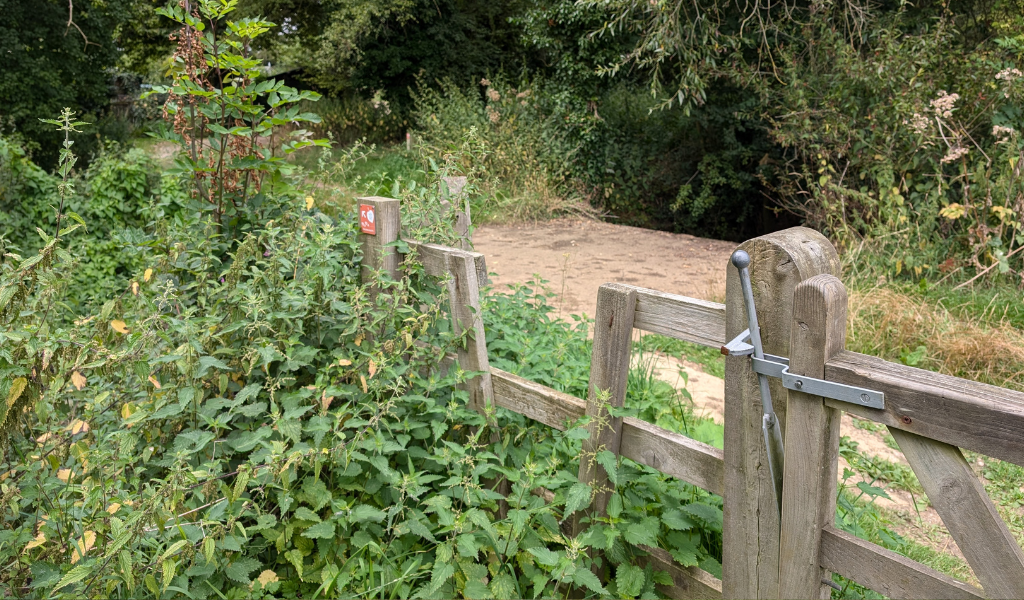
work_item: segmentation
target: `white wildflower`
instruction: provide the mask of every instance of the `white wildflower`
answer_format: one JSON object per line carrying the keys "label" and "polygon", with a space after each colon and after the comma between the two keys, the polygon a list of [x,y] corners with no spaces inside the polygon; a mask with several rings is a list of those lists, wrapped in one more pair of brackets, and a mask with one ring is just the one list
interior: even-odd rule
{"label": "white wildflower", "polygon": [[1012,81],[1023,76],[1024,76],[1021,71],[1015,68],[1009,68],[1003,70],[996,74],[995,78],[998,80]]}
{"label": "white wildflower", "polygon": [[968,149],[961,146],[953,146],[949,151],[946,156],[941,159],[941,163],[949,163],[955,161],[964,156],[968,153]]}
{"label": "white wildflower", "polygon": [[947,94],[945,90],[940,90],[936,99],[931,101],[930,104],[937,116],[947,119],[951,117],[956,103],[960,98],[959,93]]}

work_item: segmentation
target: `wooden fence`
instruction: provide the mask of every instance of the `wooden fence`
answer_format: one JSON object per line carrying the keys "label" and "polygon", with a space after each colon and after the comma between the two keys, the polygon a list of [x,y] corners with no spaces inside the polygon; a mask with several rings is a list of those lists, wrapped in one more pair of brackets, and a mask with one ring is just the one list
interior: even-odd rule
{"label": "wooden fence", "polygon": [[[765,353],[789,357],[791,373],[885,392],[885,410],[862,407],[784,389],[772,378],[772,393],[786,443],[781,524],[774,502],[761,431],[761,410],[757,379],[748,357],[726,357],[724,451],[632,417],[593,419],[583,457],[604,449],[724,497],[723,580],[694,567],[682,568],[664,550],[649,548],[651,563],[671,576],[675,585],[658,588],[672,598],[828,598],[833,571],[891,598],[1024,598],[1024,554],[961,452],[960,447],[1024,466],[1024,393],[917,369],[845,350],[846,290],[838,278],[838,254],[825,237],[807,228],[795,228],[747,241],[740,246],[753,258],[750,269]],[[486,279],[485,257],[476,252],[408,241],[429,274],[448,278],[454,330],[471,332],[458,358],[463,369],[485,373],[469,382],[470,401],[479,409],[492,403],[561,430],[567,421],[604,411],[596,393],[605,391],[612,406],[623,406],[634,328],[719,349],[747,327],[737,271],[729,267],[725,305],[617,283],[603,284],[598,293],[588,400],[584,401],[488,365],[478,289]],[[982,587],[970,585],[834,528],[840,417],[843,411],[887,426]],[[397,274],[400,264],[392,246],[401,230],[398,200],[365,197],[360,202],[377,210],[377,235],[364,235],[364,266]],[[597,489],[610,487],[606,472],[592,460],[582,459],[578,478]],[[608,492],[596,494],[590,511],[604,512]]]}

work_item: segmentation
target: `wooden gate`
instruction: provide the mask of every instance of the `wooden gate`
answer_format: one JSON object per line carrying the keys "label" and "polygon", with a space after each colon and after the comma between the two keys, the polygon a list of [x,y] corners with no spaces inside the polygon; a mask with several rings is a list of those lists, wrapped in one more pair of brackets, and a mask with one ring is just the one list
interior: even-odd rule
{"label": "wooden gate", "polygon": [[[579,468],[579,480],[606,491],[612,485],[602,467],[588,457],[602,448],[724,497],[723,580],[695,567],[682,568],[662,549],[649,548],[651,565],[669,573],[675,585],[658,588],[672,598],[829,598],[832,571],[891,598],[1024,598],[1024,555],[963,456],[960,447],[1024,466],[1024,393],[930,372],[844,350],[847,294],[839,278],[839,256],[826,238],[811,229],[795,228],[747,241],[739,247],[750,253],[752,281],[765,352],[790,358],[791,373],[885,392],[885,410],[866,408],[787,390],[773,379],[772,393],[785,438],[785,468],[781,523],[774,502],[761,431],[761,410],[757,379],[746,356],[726,358],[724,451],[637,419],[609,417],[598,395],[619,408],[624,403],[633,328],[717,348],[746,328],[739,278],[728,264],[727,302],[723,305],[618,283],[604,284],[598,294],[588,399],[584,401],[488,365],[478,292],[487,275],[483,254],[409,241],[429,275],[448,277],[453,327],[471,334],[457,359],[466,370],[484,372],[468,383],[472,404],[482,411],[492,403],[557,429],[585,414],[594,416]],[[980,589],[834,528],[840,418],[842,411],[888,426],[931,501],[982,585]],[[368,197],[359,202],[377,206],[377,235],[364,237],[364,266],[397,274],[400,264],[392,246],[401,231],[398,200]],[[590,514],[605,512],[607,491],[594,497]]]}

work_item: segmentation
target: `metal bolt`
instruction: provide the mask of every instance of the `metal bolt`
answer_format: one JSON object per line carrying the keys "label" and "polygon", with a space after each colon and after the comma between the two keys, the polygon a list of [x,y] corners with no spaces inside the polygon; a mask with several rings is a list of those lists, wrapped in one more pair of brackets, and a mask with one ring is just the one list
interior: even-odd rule
{"label": "metal bolt", "polygon": [[870,401],[870,397],[867,393],[862,393],[860,397],[861,400],[866,403]]}
{"label": "metal bolt", "polygon": [[797,389],[798,387],[798,389],[802,388],[803,384],[802,380],[796,380],[794,384]]}
{"label": "metal bolt", "polygon": [[912,418],[908,416],[903,416],[901,420],[904,424],[908,424],[908,425],[912,423]]}

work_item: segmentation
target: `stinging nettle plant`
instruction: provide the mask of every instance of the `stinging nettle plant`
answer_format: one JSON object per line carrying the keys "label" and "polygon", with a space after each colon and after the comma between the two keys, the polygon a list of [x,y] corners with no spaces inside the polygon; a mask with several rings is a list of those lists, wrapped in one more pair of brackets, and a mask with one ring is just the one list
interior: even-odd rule
{"label": "stinging nettle plant", "polygon": [[182,151],[176,161],[179,172],[188,174],[199,210],[211,210],[216,223],[246,206],[259,207],[267,190],[279,194],[291,190],[289,176],[293,170],[283,156],[309,146],[330,146],[327,139],[312,139],[312,133],[297,126],[303,123],[320,123],[315,113],[302,112],[297,103],[307,100],[316,102],[321,96],[313,91],[300,91],[274,79],[265,79],[261,61],[253,47],[253,41],[270,30],[275,24],[259,18],[225,19],[238,5],[238,0],[181,0],[178,5],[156,11],[181,26],[174,36],[177,42],[174,61],[173,83],[169,86],[158,86],[147,94],[168,93],[164,116],[173,126],[166,138],[181,144]]}

